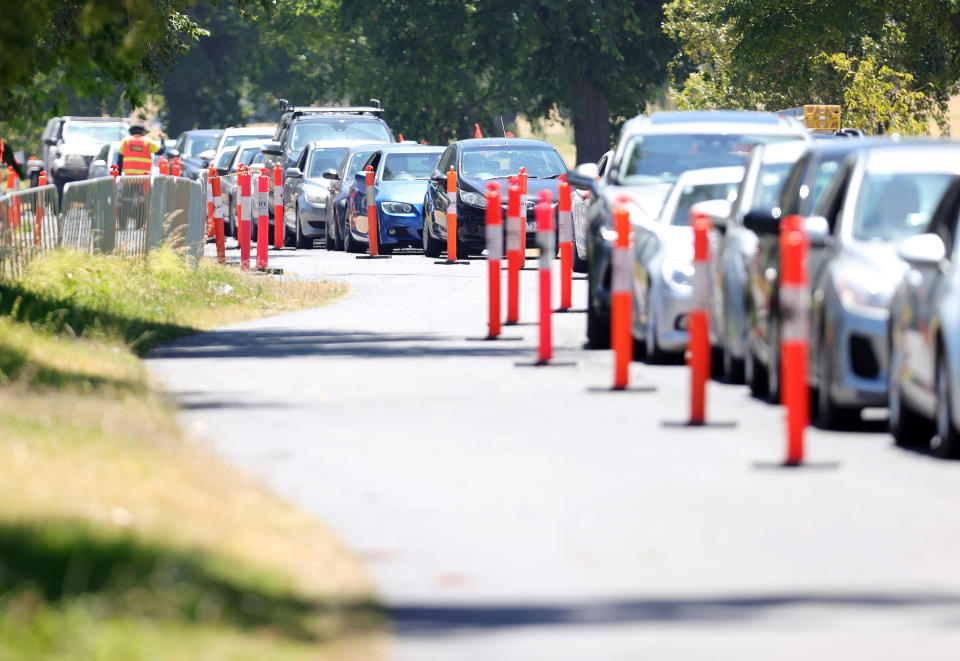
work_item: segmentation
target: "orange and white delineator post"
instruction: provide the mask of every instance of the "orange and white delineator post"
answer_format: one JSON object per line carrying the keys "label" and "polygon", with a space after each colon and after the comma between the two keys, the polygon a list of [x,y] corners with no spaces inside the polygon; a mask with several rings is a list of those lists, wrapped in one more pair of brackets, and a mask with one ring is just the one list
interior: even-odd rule
{"label": "orange and white delineator post", "polygon": [[261,169],[260,174],[257,178],[257,194],[255,194],[258,228],[256,259],[257,269],[268,269],[269,229],[269,199],[270,179],[265,169]]}
{"label": "orange and white delineator post", "polygon": [[225,247],[225,239],[224,216],[221,182],[218,174],[214,170],[214,174],[210,178],[212,192],[213,212],[214,234],[217,253],[217,261],[222,264],[226,264]]}
{"label": "orange and white delineator post", "polygon": [[622,390],[629,386],[629,366],[633,356],[633,344],[631,331],[633,298],[632,289],[632,280],[633,262],[630,250],[630,230],[629,211],[625,205],[618,203],[613,210],[613,223],[618,237],[612,249],[611,262],[611,347],[614,352],[614,389]]}
{"label": "orange and white delineator post", "polygon": [[519,322],[519,284],[521,264],[521,233],[525,231],[525,221],[521,218],[520,197],[520,190],[515,177],[511,177],[509,181],[506,226],[507,276],[507,313],[506,322],[511,325]]}
{"label": "orange and white delineator post", "polygon": [[283,245],[284,222],[283,179],[283,172],[280,163],[276,163],[273,172],[274,212],[274,236],[273,241],[275,249],[280,249]]}
{"label": "orange and white delineator post", "polygon": [[493,339],[499,336],[501,331],[500,271],[503,252],[503,231],[501,213],[501,198],[499,184],[492,182],[487,185],[485,221],[485,231],[488,268],[489,290],[489,329],[488,338]]}
{"label": "orange and white delineator post", "polygon": [[379,256],[379,234],[377,218],[377,210],[375,196],[375,174],[371,166],[366,166],[365,176],[368,224],[368,236],[369,254],[372,256]]}
{"label": "orange and white delineator post", "polygon": [[545,364],[552,358],[552,328],[551,324],[552,304],[551,288],[552,264],[556,250],[554,238],[554,231],[553,208],[549,191],[543,189],[539,195],[539,201],[536,206],[537,242],[540,250],[539,263],[540,309],[538,363]]}
{"label": "orange and white delineator post", "polygon": [[457,237],[458,233],[457,216],[457,172],[452,164],[447,173],[446,187],[448,200],[446,218],[447,248],[447,262],[456,262],[458,258],[457,251]]}
{"label": "orange and white delineator post", "polygon": [[250,270],[251,234],[251,176],[249,172],[243,170],[238,176],[238,185],[240,190],[239,201],[238,227],[237,231],[240,248],[240,264],[241,270]]}
{"label": "orange and white delineator post", "polygon": [[[34,231],[34,244],[40,246],[42,234],[44,202],[44,194],[40,193],[39,203],[36,205]],[[48,181],[47,172],[42,170],[38,176],[38,187],[43,187],[48,185]]]}
{"label": "orange and white delineator post", "polygon": [[206,234],[207,238],[214,237],[213,194],[212,187],[212,178],[217,175],[217,170],[212,166],[210,166],[207,171],[206,189],[207,211],[207,230]]}
{"label": "orange and white delineator post", "polygon": [[804,457],[804,435],[810,419],[810,399],[807,370],[810,318],[810,293],[808,285],[808,267],[807,262],[808,240],[803,230],[803,217],[798,215],[789,215],[780,222],[781,269],[780,304],[782,322],[781,345],[781,357],[783,369],[782,388],[783,402],[786,407],[787,433],[787,448],[785,465],[792,466],[801,465]]}
{"label": "orange and white delineator post", "polygon": [[560,286],[561,300],[559,309],[565,311],[572,307],[572,269],[573,231],[571,207],[571,186],[566,180],[566,174],[561,174],[558,186],[558,223],[560,267]]}
{"label": "orange and white delineator post", "polygon": [[518,182],[520,194],[520,216],[522,220],[521,239],[520,265],[523,269],[526,265],[527,233],[527,223],[528,213],[527,209],[528,189],[528,175],[525,167],[521,167],[518,176]]}
{"label": "orange and white delineator post", "polygon": [[181,176],[182,170],[182,165],[180,160],[178,157],[174,157],[171,162],[170,167],[170,174],[177,177]]}
{"label": "orange and white delineator post", "polygon": [[706,215],[691,213],[691,222],[694,232],[694,260],[693,293],[691,308],[688,314],[688,344],[687,361],[691,368],[691,404],[690,425],[705,425],[706,391],[706,384],[710,377],[710,350],[708,329],[711,294],[711,282],[709,272],[709,232],[711,228],[711,221]]}

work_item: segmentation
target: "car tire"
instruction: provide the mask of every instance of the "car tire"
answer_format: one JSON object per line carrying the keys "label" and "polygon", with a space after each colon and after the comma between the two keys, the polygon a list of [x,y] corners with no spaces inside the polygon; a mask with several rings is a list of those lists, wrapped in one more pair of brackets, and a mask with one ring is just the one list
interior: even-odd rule
{"label": "car tire", "polygon": [[325,233],[324,246],[327,251],[333,251],[336,246],[335,237],[332,224],[328,215],[325,221]]}
{"label": "car tire", "polygon": [[937,456],[943,458],[960,458],[960,436],[950,406],[951,394],[949,370],[944,351],[940,350],[937,357],[937,412],[936,422],[937,434],[934,440],[932,449]]}
{"label": "car tire", "polygon": [[349,218],[347,221],[347,225],[344,237],[345,252],[357,254],[364,252],[365,246],[354,239],[349,226]]}
{"label": "car tire", "polygon": [[336,213],[336,208],[333,209],[334,231],[334,242],[335,250],[340,251],[345,251],[344,242],[344,236],[342,224]]}
{"label": "car tire", "polygon": [[744,370],[745,380],[753,397],[762,398],[766,397],[768,390],[767,378],[766,371],[759,361],[753,349],[748,347],[746,352]]}
{"label": "car tire", "polygon": [[435,259],[439,257],[443,247],[440,241],[433,238],[428,229],[428,222],[425,217],[423,222],[422,241],[422,246],[424,254],[426,257]]}
{"label": "car tire", "polygon": [[725,382],[732,384],[739,384],[744,382],[744,361],[734,357],[727,343],[725,335],[720,348],[721,352],[721,363],[722,375]]}
{"label": "car tire", "polygon": [[299,215],[299,207],[296,207],[295,216],[295,237],[294,241],[296,249],[312,249],[314,245],[314,240],[309,237],[305,237],[302,233],[301,221]]}
{"label": "car tire", "polygon": [[652,292],[648,290],[647,301],[647,323],[644,329],[644,343],[645,347],[644,352],[646,361],[653,364],[661,362],[664,357],[657,341],[655,309],[653,303]]}
{"label": "car tire", "polygon": [[781,400],[781,391],[780,330],[779,319],[776,317],[770,321],[770,332],[768,335],[771,347],[770,358],[770,362],[766,369],[767,383],[767,396],[769,401],[775,404],[779,404]]}
{"label": "car tire", "polygon": [[601,318],[595,311],[593,303],[592,288],[588,293],[587,322],[587,339],[589,347],[595,349],[606,349],[610,347],[610,327],[609,320]]}
{"label": "car tire", "polygon": [[906,447],[929,445],[934,434],[934,425],[927,419],[920,414],[904,399],[899,376],[902,355],[899,349],[891,342],[890,369],[890,380],[888,392],[889,424],[889,430],[893,437],[896,445]]}

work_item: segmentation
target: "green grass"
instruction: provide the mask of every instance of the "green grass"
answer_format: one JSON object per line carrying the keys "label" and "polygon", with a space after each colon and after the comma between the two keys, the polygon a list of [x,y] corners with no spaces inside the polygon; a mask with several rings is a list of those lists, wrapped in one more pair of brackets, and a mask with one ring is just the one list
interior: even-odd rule
{"label": "green grass", "polygon": [[188,440],[177,424],[173,407],[151,384],[138,356],[162,341],[232,321],[324,304],[346,293],[342,285],[277,282],[206,262],[194,269],[173,250],[162,250],[143,262],[57,251],[33,263],[21,281],[0,284],[0,509],[0,661],[165,660],[277,659],[282,661],[378,659],[383,649],[383,619],[362,564],[316,521]]}

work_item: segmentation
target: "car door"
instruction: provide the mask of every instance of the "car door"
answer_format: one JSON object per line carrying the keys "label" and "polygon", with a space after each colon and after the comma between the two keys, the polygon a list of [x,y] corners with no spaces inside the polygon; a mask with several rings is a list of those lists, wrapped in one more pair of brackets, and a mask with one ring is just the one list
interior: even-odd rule
{"label": "car door", "polygon": [[[433,224],[432,230],[434,235],[440,234],[438,227],[445,231],[447,215],[448,197],[444,180],[435,180],[431,178],[428,188],[427,198],[430,206],[429,214],[426,209],[423,216]],[[441,157],[437,167],[439,173],[447,175],[451,166],[457,169],[457,149],[455,145],[450,145]]]}

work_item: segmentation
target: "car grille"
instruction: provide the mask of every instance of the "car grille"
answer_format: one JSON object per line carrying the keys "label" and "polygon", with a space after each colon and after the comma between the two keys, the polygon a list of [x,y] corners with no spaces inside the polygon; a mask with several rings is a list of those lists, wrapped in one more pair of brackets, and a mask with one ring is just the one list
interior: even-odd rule
{"label": "car grille", "polygon": [[854,373],[859,377],[871,379],[878,377],[880,372],[880,366],[871,339],[865,336],[857,334],[853,334],[850,338],[849,349],[850,353],[851,367]]}

